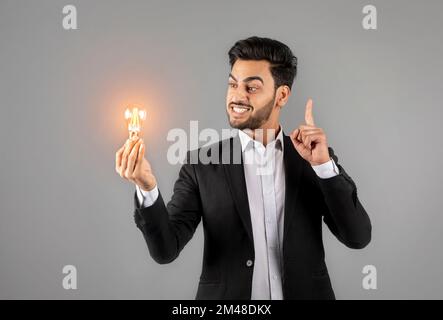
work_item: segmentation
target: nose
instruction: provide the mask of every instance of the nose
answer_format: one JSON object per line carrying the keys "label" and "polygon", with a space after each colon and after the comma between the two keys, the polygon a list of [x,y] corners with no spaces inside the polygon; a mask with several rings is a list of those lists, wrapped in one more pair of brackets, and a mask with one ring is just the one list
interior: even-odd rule
{"label": "nose", "polygon": [[244,105],[247,106],[249,105],[247,97],[243,94],[236,94],[236,95],[232,97],[231,103],[234,104]]}

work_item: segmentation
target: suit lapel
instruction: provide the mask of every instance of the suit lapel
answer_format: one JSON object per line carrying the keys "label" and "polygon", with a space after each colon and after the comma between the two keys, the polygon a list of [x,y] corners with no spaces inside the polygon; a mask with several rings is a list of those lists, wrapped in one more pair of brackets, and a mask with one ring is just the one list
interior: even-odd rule
{"label": "suit lapel", "polygon": [[[238,135],[226,141],[230,144],[229,148],[230,152],[230,163],[223,163],[223,166],[227,181],[238,213],[250,239],[253,243],[252,227],[249,204],[244,173],[243,160],[242,156],[240,164],[233,162],[233,150],[235,150],[241,154],[241,144]],[[223,148],[222,152],[227,149]]]}
{"label": "suit lapel", "polygon": [[303,162],[304,160],[298,153],[295,149],[291,140],[290,137],[284,134],[284,153],[285,179],[285,194],[284,217],[284,226],[283,245],[287,236],[290,224],[296,211],[296,207],[300,185],[300,179],[304,163]]}
{"label": "suit lapel", "polygon": [[[285,187],[284,223],[284,228],[283,243],[285,243],[290,224],[296,211],[296,207],[300,185],[299,183],[304,163],[302,159],[295,149],[289,137],[283,133],[284,147]],[[232,159],[233,149],[239,148],[241,153],[240,137],[236,136],[225,142],[230,144],[229,148],[231,157],[231,163],[222,163],[226,177],[234,202],[243,224],[251,241],[253,241],[252,226],[244,172],[243,159],[241,159],[241,164],[233,164]]]}

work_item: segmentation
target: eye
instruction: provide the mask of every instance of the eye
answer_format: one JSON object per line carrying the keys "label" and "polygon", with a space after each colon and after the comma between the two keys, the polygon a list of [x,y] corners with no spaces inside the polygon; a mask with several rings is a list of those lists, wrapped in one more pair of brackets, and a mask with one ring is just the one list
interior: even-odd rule
{"label": "eye", "polygon": [[254,87],[248,87],[248,91],[252,92],[256,92],[258,88]]}
{"label": "eye", "polygon": [[234,83],[228,83],[228,86],[232,88],[236,88],[238,86]]}

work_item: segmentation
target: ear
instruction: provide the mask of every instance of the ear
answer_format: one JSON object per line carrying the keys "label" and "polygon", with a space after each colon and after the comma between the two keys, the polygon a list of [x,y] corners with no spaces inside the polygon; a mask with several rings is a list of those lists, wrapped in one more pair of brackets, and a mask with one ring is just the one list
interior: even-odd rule
{"label": "ear", "polygon": [[278,88],[277,87],[276,98],[276,106],[280,107],[281,108],[286,104],[291,94],[291,90],[287,85],[283,85]]}

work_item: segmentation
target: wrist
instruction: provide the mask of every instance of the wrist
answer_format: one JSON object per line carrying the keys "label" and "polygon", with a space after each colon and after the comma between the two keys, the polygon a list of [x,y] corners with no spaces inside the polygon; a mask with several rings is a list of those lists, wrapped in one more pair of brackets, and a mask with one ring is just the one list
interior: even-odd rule
{"label": "wrist", "polygon": [[333,159],[330,156],[329,158],[321,161],[314,162],[310,162],[311,166],[317,166],[322,165],[330,161],[331,160]]}
{"label": "wrist", "polygon": [[157,185],[156,183],[152,185],[137,185],[140,189],[141,191],[145,192],[149,192],[153,190]]}

